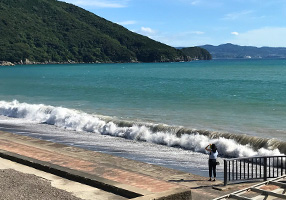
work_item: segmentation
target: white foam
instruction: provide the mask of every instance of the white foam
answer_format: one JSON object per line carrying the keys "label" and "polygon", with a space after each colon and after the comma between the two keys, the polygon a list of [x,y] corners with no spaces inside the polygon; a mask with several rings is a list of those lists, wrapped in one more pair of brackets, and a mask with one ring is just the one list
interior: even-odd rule
{"label": "white foam", "polygon": [[209,143],[215,143],[218,147],[219,154],[225,157],[245,157],[271,155],[281,155],[278,149],[271,149],[261,148],[256,151],[252,148],[250,144],[242,145],[231,139],[227,139],[222,137],[216,139],[212,139],[207,136],[196,133],[192,134],[183,134],[178,138],[171,128],[170,131],[154,131],[149,127],[153,125],[136,124],[129,123],[131,126],[120,127],[112,120],[105,121],[99,116],[89,114],[76,110],[60,107],[56,107],[39,104],[33,104],[21,103],[16,100],[12,101],[13,102],[0,101],[0,115],[16,118],[21,118],[33,122],[40,123],[44,123],[71,130],[78,131],[82,131],[98,133],[103,135],[107,135],[124,138],[132,140],[145,141],[151,143],[162,144],[168,146],[177,146],[197,152],[206,153],[204,149]]}

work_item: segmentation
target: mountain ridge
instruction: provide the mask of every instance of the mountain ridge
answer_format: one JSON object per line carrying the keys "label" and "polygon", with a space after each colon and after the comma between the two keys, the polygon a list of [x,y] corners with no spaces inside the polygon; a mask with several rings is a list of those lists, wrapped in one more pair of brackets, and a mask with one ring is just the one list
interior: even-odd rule
{"label": "mountain ridge", "polygon": [[246,46],[242,46],[229,43],[225,43],[227,44],[222,44],[217,46],[211,45],[206,45],[198,46],[205,49],[211,54],[213,59],[249,59],[253,58],[256,59],[264,59],[279,58],[283,59],[286,58],[286,48],[282,47],[264,47]]}
{"label": "mountain ridge", "polygon": [[8,61],[5,63],[22,64],[49,63],[77,63],[140,62],[171,62],[186,61],[192,60],[181,51],[172,47],[136,33],[130,31],[122,26],[107,20],[81,8],[71,4],[55,0],[0,0],[0,61]]}
{"label": "mountain ridge", "polygon": [[186,55],[189,60],[210,60],[212,59],[212,55],[205,49],[200,47],[190,47],[186,48],[180,48],[181,51]]}

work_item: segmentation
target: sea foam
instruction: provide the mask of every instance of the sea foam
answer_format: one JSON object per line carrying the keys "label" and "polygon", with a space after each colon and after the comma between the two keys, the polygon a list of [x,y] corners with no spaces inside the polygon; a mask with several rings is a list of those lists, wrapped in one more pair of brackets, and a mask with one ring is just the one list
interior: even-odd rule
{"label": "sea foam", "polygon": [[214,132],[208,131],[187,129],[183,127],[175,126],[170,126],[162,124],[142,123],[118,120],[110,117],[90,114],[76,110],[67,108],[50,106],[42,104],[35,104],[21,103],[16,100],[12,101],[12,102],[0,101],[0,115],[1,115],[13,118],[20,118],[39,123],[44,123],[71,130],[82,132],[92,132],[117,137],[125,138],[131,140],[135,140],[182,148],[198,152],[206,153],[204,149],[208,144],[213,143],[217,145],[221,157],[243,157],[258,156],[281,155],[286,153],[286,143],[275,139],[270,139],[227,133]]}

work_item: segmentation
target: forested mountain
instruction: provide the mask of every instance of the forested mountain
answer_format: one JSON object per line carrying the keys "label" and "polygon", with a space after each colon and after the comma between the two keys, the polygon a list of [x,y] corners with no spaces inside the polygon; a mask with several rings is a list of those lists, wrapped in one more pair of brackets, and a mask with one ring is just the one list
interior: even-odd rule
{"label": "forested mountain", "polygon": [[119,25],[106,20],[92,13],[73,5],[55,0],[0,0],[0,61],[9,61],[14,63],[18,63],[27,59],[34,62],[65,62],[69,61],[80,62],[157,62],[180,61],[187,60],[187,57],[179,50],[130,31]]}
{"label": "forested mountain", "polygon": [[211,54],[205,49],[204,48],[196,47],[190,47],[188,48],[181,48],[181,50],[188,58],[189,59],[207,60],[211,60],[212,58]]}
{"label": "forested mountain", "polygon": [[241,46],[228,43],[229,44],[224,44],[217,46],[209,45],[199,46],[209,51],[214,59],[230,59],[245,58],[249,59],[252,58],[286,58],[286,48],[281,47],[277,48],[271,47],[261,47],[261,48],[250,46]]}

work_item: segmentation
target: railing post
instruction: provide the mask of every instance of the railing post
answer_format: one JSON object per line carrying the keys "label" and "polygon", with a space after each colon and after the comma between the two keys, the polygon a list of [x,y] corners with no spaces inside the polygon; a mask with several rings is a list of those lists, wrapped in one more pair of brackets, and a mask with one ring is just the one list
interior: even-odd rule
{"label": "railing post", "polygon": [[[281,175],[283,175],[286,170],[286,161],[285,163],[286,156],[265,156],[263,157],[248,157],[242,158],[224,159],[224,186],[226,186],[229,182],[241,180],[245,180],[262,179],[266,182],[268,178],[275,178],[275,176],[279,176],[280,169],[281,171]],[[280,158],[281,159],[281,163],[279,163]],[[272,167],[271,162],[273,162],[273,166]],[[243,161],[243,166],[242,165],[241,161],[242,163]],[[237,163],[239,160],[239,164]],[[259,168],[258,166],[259,163]],[[240,173],[239,175],[237,174]],[[242,175],[243,172],[243,177]],[[243,171],[242,168],[243,167]]]}
{"label": "railing post", "polygon": [[284,164],[284,159],[285,158],[281,157],[281,177],[283,175],[284,169],[283,162]]}
{"label": "railing post", "polygon": [[264,159],[263,167],[264,165],[264,181],[267,181],[267,157],[264,157],[263,161]]}
{"label": "railing post", "polygon": [[227,162],[228,161],[224,160],[224,186],[228,185],[227,184]]}

